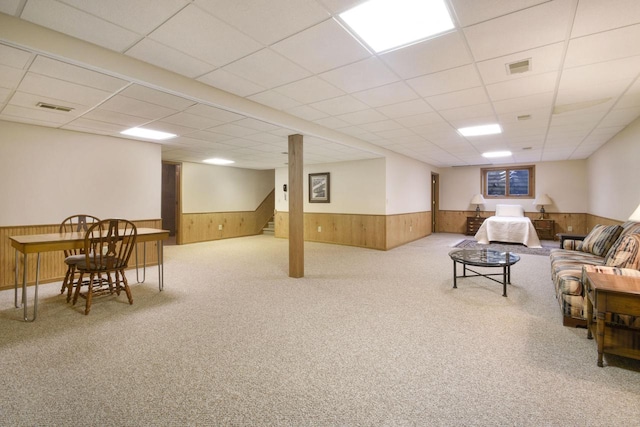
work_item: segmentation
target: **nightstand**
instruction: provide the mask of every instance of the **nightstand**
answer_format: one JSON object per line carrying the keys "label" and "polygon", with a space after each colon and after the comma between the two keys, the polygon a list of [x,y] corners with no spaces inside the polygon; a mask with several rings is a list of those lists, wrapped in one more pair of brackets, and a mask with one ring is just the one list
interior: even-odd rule
{"label": "nightstand", "polygon": [[482,217],[467,217],[467,220],[466,235],[475,235],[480,227],[482,225],[486,218]]}
{"label": "nightstand", "polygon": [[554,240],[555,235],[554,231],[555,225],[555,221],[551,219],[536,219],[532,221],[533,225],[538,235],[539,239],[544,240]]}

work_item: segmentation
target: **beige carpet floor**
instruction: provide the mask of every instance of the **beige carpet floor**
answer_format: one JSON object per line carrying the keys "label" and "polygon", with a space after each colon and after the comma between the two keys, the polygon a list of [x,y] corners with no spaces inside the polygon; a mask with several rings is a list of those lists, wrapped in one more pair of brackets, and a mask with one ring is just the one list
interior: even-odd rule
{"label": "beige carpet floor", "polygon": [[[458,289],[452,289],[452,263],[447,254],[464,235],[436,234],[387,252],[307,242],[305,246],[305,278],[288,279],[288,241],[270,236],[257,236],[165,248],[165,290],[158,293],[156,268],[147,269],[147,283],[132,285],[134,305],[128,305],[125,296],[97,298],[88,317],[82,314],[82,307],[67,304],[56,283],[41,286],[38,320],[31,324],[20,321],[22,310],[13,308],[13,291],[0,292],[0,358],[2,376],[0,424],[12,426],[517,426],[631,426],[640,424],[640,362],[609,355],[603,369],[596,366],[596,343],[586,339],[586,330],[562,327],[559,307],[553,295],[548,256],[523,254],[513,269],[508,298],[501,297],[501,285],[480,277],[459,280]],[[135,272],[128,273],[131,282],[135,282]]]}

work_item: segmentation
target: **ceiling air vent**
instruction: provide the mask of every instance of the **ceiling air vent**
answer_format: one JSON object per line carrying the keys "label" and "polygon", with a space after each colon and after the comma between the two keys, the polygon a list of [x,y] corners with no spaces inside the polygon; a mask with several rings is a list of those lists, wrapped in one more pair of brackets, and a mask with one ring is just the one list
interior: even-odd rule
{"label": "ceiling air vent", "polygon": [[522,73],[527,72],[531,70],[531,60],[529,59],[525,59],[527,60],[523,60],[507,64],[506,63],[507,68],[507,72],[509,75]]}
{"label": "ceiling air vent", "polygon": [[531,119],[531,115],[527,114],[525,115],[521,115],[517,116],[517,120],[521,121],[524,120],[529,120]]}
{"label": "ceiling air vent", "polygon": [[73,110],[73,108],[64,106],[62,106],[51,104],[40,102],[36,103],[37,107],[53,110],[65,112],[69,112]]}

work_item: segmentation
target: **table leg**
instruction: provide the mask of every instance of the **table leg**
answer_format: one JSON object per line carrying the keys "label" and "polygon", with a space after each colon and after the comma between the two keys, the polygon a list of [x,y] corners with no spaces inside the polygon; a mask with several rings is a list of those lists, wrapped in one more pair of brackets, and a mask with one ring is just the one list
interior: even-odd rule
{"label": "table leg", "polygon": [[[590,294],[587,294],[586,299],[587,299],[586,304],[586,309],[587,331],[587,339],[593,339],[592,331],[593,319],[593,304],[589,295]],[[588,290],[587,293],[589,292]]]}
{"label": "table leg", "polygon": [[507,282],[508,266],[503,266],[503,297],[507,297]]}
{"label": "table leg", "polygon": [[[18,295],[19,273],[19,251],[15,250],[15,271],[14,292],[14,304],[16,308],[20,308],[20,305],[18,305],[18,299],[17,295]],[[24,298],[24,293],[23,295],[23,300]]]}
{"label": "table leg", "polygon": [[453,264],[453,288],[457,288],[457,273],[456,262],[454,259]]}
{"label": "table leg", "polygon": [[[25,322],[32,322],[36,320],[37,315],[38,297],[39,281],[40,257],[40,253],[37,253],[37,259],[36,270],[35,283],[34,300],[33,317],[29,320],[28,313],[27,276],[28,270],[28,258],[27,254],[24,254],[24,267],[23,274],[22,293],[23,317]],[[17,286],[15,290],[15,302],[16,308],[19,308],[17,304]]]}
{"label": "table leg", "polygon": [[597,364],[599,367],[603,367],[603,361],[604,339],[605,316],[605,312],[597,312],[597,328],[596,332],[597,338],[598,359]]}
{"label": "table leg", "polygon": [[164,283],[163,254],[163,241],[159,240],[157,244],[158,246],[158,267],[159,287],[159,291],[163,290]]}
{"label": "table leg", "polygon": [[143,277],[141,281],[139,278],[138,255],[137,248],[136,246],[136,258],[135,256],[136,262],[136,279],[137,283],[144,283],[146,279],[146,242],[143,242]]}

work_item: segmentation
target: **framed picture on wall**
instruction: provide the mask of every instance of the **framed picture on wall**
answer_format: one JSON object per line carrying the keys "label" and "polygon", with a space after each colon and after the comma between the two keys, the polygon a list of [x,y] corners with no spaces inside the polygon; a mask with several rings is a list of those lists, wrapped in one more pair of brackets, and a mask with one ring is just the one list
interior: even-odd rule
{"label": "framed picture on wall", "polygon": [[309,174],[309,203],[330,203],[330,173],[326,172],[327,173],[319,173]]}

